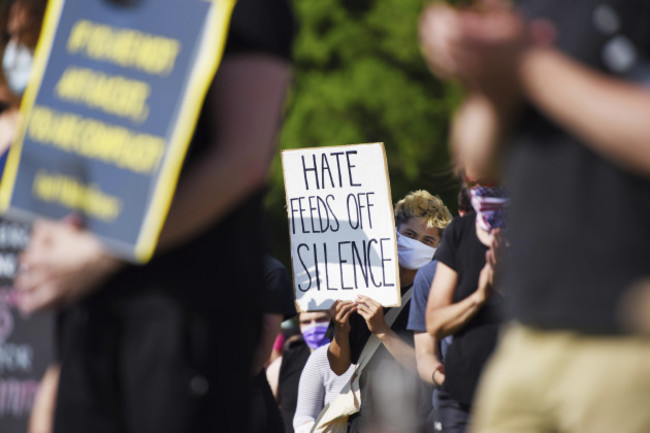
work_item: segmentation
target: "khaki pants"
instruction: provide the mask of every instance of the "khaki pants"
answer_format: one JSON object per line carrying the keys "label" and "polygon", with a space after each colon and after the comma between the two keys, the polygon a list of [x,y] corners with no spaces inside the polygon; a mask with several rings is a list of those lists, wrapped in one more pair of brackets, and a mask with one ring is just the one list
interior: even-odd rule
{"label": "khaki pants", "polygon": [[473,409],[470,431],[476,433],[650,433],[650,338],[626,336],[602,337],[566,332],[540,331],[514,324],[505,329],[501,341],[483,376]]}

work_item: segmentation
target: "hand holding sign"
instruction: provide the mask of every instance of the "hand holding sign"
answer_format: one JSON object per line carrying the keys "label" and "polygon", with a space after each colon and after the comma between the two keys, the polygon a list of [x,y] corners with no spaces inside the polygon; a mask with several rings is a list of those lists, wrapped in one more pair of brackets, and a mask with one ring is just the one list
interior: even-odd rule
{"label": "hand holding sign", "polygon": [[386,322],[384,317],[383,308],[381,304],[369,297],[361,295],[357,296],[357,311],[365,320],[369,330],[374,334],[379,334],[388,332],[390,328]]}
{"label": "hand holding sign", "polygon": [[349,320],[350,316],[353,312],[357,311],[357,303],[350,301],[344,301],[336,300],[332,305],[329,311],[332,318],[334,322],[337,331],[341,332],[349,333],[350,329],[350,325]]}
{"label": "hand holding sign", "polygon": [[52,306],[76,300],[95,288],[111,274],[120,268],[122,262],[107,254],[103,246],[94,235],[78,227],[69,221],[56,222],[48,221],[38,221],[33,225],[32,238],[28,247],[20,257],[20,271],[15,281],[15,285],[19,292],[18,304],[20,309],[28,313]]}

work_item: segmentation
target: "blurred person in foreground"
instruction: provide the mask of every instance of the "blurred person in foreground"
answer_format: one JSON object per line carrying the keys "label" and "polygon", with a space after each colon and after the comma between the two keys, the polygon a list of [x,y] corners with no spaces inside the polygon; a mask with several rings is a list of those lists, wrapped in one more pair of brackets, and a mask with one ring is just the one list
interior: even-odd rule
{"label": "blurred person in foreground", "polygon": [[[47,0],[5,0],[0,7],[0,26],[5,36],[1,43],[2,63],[0,78],[0,174],[3,172],[9,149],[14,140],[17,128],[19,108],[24,93],[29,81],[34,52],[40,33]],[[29,433],[51,433],[54,407],[54,399],[58,378],[58,365],[51,365],[46,371],[33,404],[28,429]]]}
{"label": "blurred person in foreground", "polygon": [[288,6],[281,1],[240,0],[235,8],[223,60],[206,98],[156,253],[148,265],[128,265],[109,255],[99,241],[71,218],[62,222],[36,221],[30,245],[19,260],[22,270],[15,282],[20,292],[19,306],[26,312],[55,307],[62,308],[57,352],[61,367],[55,413],[54,432],[238,432],[247,431],[251,364],[261,325],[262,254],[259,213],[261,191],[272,152],[288,84],[292,21]]}
{"label": "blurred person in foreground", "polygon": [[[373,333],[382,343],[360,375],[361,408],[359,412],[351,416],[348,421],[350,432],[374,432],[385,431],[414,432],[427,430],[427,419],[431,411],[431,396],[419,380],[412,332],[407,331],[410,302],[403,303],[402,308],[392,326],[388,326],[384,317],[390,309],[384,308],[372,298],[359,295],[356,301],[336,301],[330,309],[333,320],[330,332],[334,335],[327,354],[331,370],[338,375],[346,374],[351,364],[357,364],[364,348]],[[443,231],[451,220],[451,214],[442,201],[425,190],[420,190],[408,194],[396,204],[394,209],[397,239],[400,286],[403,297],[411,288],[417,271],[432,260]]]}
{"label": "blurred person in foreground", "polygon": [[472,432],[607,432],[638,433],[650,431],[650,412],[646,409],[650,396],[650,242],[650,87],[650,31],[650,3],[630,0],[564,2],[558,0],[520,1],[516,10],[501,1],[479,2],[476,7],[457,9],[438,4],[425,9],[420,28],[424,53],[433,71],[440,76],[460,78],[471,92],[469,98],[483,107],[483,118],[497,133],[488,140],[475,142],[487,171],[505,142],[511,145],[505,178],[512,194],[509,234],[511,248],[504,281],[511,322],[481,383],[471,428]]}

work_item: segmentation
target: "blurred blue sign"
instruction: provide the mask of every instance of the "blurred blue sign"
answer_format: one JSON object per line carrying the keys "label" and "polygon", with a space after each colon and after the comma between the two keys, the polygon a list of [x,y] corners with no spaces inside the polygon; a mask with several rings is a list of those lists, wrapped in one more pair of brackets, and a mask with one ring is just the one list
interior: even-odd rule
{"label": "blurred blue sign", "polygon": [[115,255],[134,261],[145,261],[150,258],[169,207],[184,157],[203,99],[216,70],[222,53],[234,0],[58,0],[50,2],[35,58],[31,81],[23,101],[19,138],[10,151],[0,190],[0,206],[12,217],[27,219],[39,216],[56,219],[75,213],[82,216],[87,229],[96,234]]}

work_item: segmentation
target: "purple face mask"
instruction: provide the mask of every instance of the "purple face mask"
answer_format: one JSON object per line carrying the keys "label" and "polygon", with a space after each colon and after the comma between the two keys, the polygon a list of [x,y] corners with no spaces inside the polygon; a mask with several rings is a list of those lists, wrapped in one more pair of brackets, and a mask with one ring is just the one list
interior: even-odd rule
{"label": "purple face mask", "polygon": [[303,329],[302,334],[304,340],[310,349],[314,350],[319,347],[330,342],[330,340],[324,336],[328,328],[328,323],[315,323],[310,325]]}

